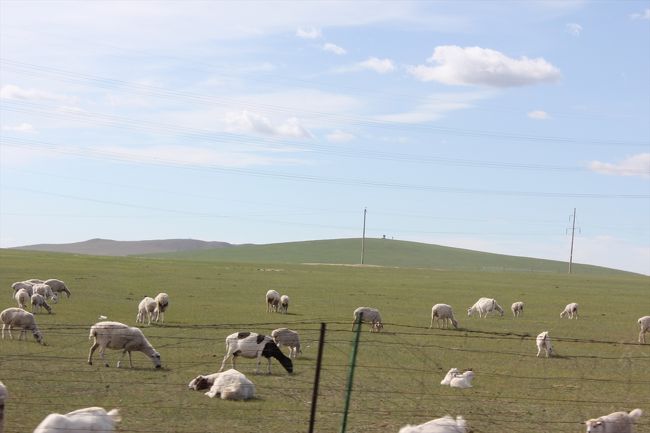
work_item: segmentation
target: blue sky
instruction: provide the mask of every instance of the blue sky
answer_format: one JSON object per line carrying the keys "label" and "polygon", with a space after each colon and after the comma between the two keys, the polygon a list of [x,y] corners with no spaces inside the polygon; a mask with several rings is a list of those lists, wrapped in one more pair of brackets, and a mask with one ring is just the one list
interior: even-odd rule
{"label": "blue sky", "polygon": [[570,215],[577,209],[574,261],[650,274],[650,2],[642,1],[271,2],[189,1],[1,1],[0,6],[0,123],[0,246],[73,242],[99,237],[121,240],[191,238],[242,243],[264,243],[360,236],[364,207],[368,211],[367,236],[417,241],[507,254],[568,260]]}

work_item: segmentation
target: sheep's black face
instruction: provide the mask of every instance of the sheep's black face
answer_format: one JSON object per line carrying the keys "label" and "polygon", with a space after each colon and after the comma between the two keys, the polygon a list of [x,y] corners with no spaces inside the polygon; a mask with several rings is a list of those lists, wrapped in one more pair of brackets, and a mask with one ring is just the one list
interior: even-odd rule
{"label": "sheep's black face", "polygon": [[154,352],[154,354],[150,356],[150,358],[154,364],[155,368],[157,369],[161,368],[161,358],[159,353],[158,352]]}

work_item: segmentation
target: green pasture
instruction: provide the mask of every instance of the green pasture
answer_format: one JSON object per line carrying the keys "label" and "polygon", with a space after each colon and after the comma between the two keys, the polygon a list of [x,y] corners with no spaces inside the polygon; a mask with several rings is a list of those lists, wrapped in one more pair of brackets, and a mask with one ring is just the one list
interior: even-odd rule
{"label": "green pasture", "polygon": [[[636,433],[650,432],[650,345],[637,345],[637,318],[650,314],[650,278],[626,273],[573,274],[545,272],[496,272],[400,267],[368,267],[208,261],[106,257],[0,250],[0,309],[16,306],[11,296],[11,282],[32,278],[60,278],[68,284],[73,296],[53,306],[54,314],[36,315],[48,346],[38,346],[30,335],[27,342],[0,340],[0,377],[11,393],[5,409],[5,433],[30,432],[50,412],[66,412],[88,406],[122,409],[121,432],[283,432],[307,432],[320,322],[328,323],[315,431],[339,432],[350,355],[352,311],[360,305],[380,308],[385,324],[383,333],[373,334],[363,327],[348,421],[348,432],[397,432],[402,425],[419,423],[448,414],[465,416],[476,433],[539,432],[584,432],[583,420],[616,411],[640,407],[645,411]],[[272,375],[254,375],[255,360],[238,360],[238,368],[256,384],[258,398],[247,402],[221,401],[187,389],[187,383],[198,374],[217,372],[225,353],[224,338],[240,329],[263,333],[285,326],[300,331],[304,354],[295,361],[295,373],[289,376],[275,360]],[[94,366],[87,365],[89,327],[102,315],[133,326],[141,297],[165,291],[171,300],[164,325],[143,326],[144,333],[161,354],[164,368],[157,371],[142,353],[133,353],[134,368],[114,368],[120,352],[106,351],[112,367],[104,368],[96,353]],[[459,330],[429,329],[431,306],[436,303],[451,303],[461,326]],[[505,317],[468,318],[465,310],[481,296],[495,297],[506,311]],[[471,368],[476,372],[473,389],[457,390],[438,384],[450,367]],[[288,315],[266,312],[264,293],[271,288],[292,297]],[[549,330],[558,357],[536,358],[535,335]],[[580,320],[559,319],[559,314],[568,302],[580,303]],[[514,320],[508,308],[512,302],[521,300],[527,304],[522,318]]]}

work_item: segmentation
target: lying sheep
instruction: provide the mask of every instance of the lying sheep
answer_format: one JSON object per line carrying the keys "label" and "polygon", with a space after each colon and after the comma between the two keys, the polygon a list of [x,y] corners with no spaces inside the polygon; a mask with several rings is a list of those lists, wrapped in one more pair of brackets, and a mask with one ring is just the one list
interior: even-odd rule
{"label": "lying sheep", "polygon": [[503,316],[504,312],[501,306],[497,303],[495,299],[482,297],[475,303],[472,307],[468,308],[468,316],[472,316],[473,314],[478,313],[480,318],[487,317],[488,314],[493,311],[498,311],[500,314],[500,316]]}
{"label": "lying sheep", "polygon": [[146,318],[148,326],[150,325],[152,316],[153,315],[157,305],[155,300],[151,297],[145,296],[140,302],[138,306],[138,312],[136,318],[136,323],[144,323]]}
{"label": "lying sheep", "polygon": [[226,337],[226,346],[227,352],[223,359],[219,372],[222,372],[228,359],[232,357],[231,364],[232,369],[236,369],[235,363],[236,357],[241,356],[247,358],[257,358],[255,374],[259,373],[259,367],[262,356],[268,359],[268,374],[271,374],[271,357],[276,358],[289,374],[293,372],[293,364],[290,358],[284,355],[275,343],[271,337],[249,332],[237,332]]}
{"label": "lying sheep", "polygon": [[290,348],[289,357],[295,359],[298,355],[302,353],[301,348],[299,334],[295,331],[291,330],[287,328],[279,328],[272,331],[271,336],[278,347],[286,346]]}
{"label": "lying sheep", "polygon": [[280,299],[280,312],[286,314],[288,313],[288,308],[290,300],[290,299],[288,295],[282,295]]}
{"label": "lying sheep", "polygon": [[277,291],[273,290],[268,290],[266,294],[266,298],[267,312],[276,312],[278,311],[278,307],[280,303],[281,297],[279,293]]}
{"label": "lying sheep", "polygon": [[24,309],[26,309],[28,304],[29,304],[31,297],[26,289],[19,289],[19,290],[15,292],[15,296],[14,296],[19,308]]}
{"label": "lying sheep", "polygon": [[31,298],[32,313],[36,314],[36,312],[40,312],[42,308],[45,308],[50,315],[52,312],[50,305],[46,301],[44,297],[38,293],[34,293]]}
{"label": "lying sheep", "polygon": [[68,299],[71,295],[70,291],[64,282],[60,280],[56,279],[49,279],[42,282],[45,284],[49,285],[54,293],[60,296],[61,293],[65,293]]}
{"label": "lying sheep", "polygon": [[450,321],[454,328],[458,328],[458,323],[454,317],[453,311],[451,306],[447,304],[435,304],[432,308],[430,330],[433,326],[433,322],[435,318],[439,329],[440,327],[440,320],[444,321],[443,322],[443,327],[448,328],[448,321]]}
{"label": "lying sheep", "polygon": [[4,429],[4,413],[5,401],[6,401],[8,397],[8,393],[6,388],[4,384],[0,381],[0,433],[3,433]]}
{"label": "lying sheep", "polygon": [[524,307],[524,303],[520,301],[516,302],[514,302],[511,306],[511,310],[513,314],[514,317],[518,317],[523,313]]}
{"label": "lying sheep", "polygon": [[470,369],[463,372],[462,374],[452,377],[449,385],[453,388],[459,388],[463,389],[472,387],[471,383],[475,376],[474,372]]}
{"label": "lying sheep", "polygon": [[37,342],[44,345],[42,334],[38,328],[33,314],[18,308],[7,308],[0,313],[0,320],[3,324],[2,331],[2,340],[5,336],[5,328],[7,328],[10,339],[13,339],[11,331],[14,326],[22,329],[19,335],[19,340],[26,339],[26,331],[31,330],[33,335]]}
{"label": "lying sheep", "polygon": [[538,350],[536,355],[538,358],[542,350],[544,350],[547,358],[553,355],[553,351],[548,331],[541,332],[536,338],[536,343]]}
{"label": "lying sheep", "polygon": [[161,360],[160,355],[149,342],[139,328],[126,325],[118,322],[107,321],[103,321],[95,324],[90,328],[89,339],[95,339],[90,349],[88,359],[88,364],[92,365],[92,357],[95,350],[99,347],[99,354],[106,367],[110,365],[105,361],[104,354],[106,348],[123,351],[117,366],[119,368],[123,359],[125,354],[128,353],[130,367],[133,368],[131,353],[133,351],[139,351],[145,354],[153,363],[156,369],[161,367]]}
{"label": "lying sheep", "polygon": [[442,385],[450,385],[452,379],[457,376],[461,374],[460,371],[456,368],[451,368],[447,373],[443,379],[440,383]]}
{"label": "lying sheep", "polygon": [[375,308],[367,307],[358,307],[353,313],[354,321],[352,327],[354,331],[354,324],[358,322],[360,315],[362,320],[360,321],[370,323],[370,332],[380,332],[383,328],[382,319],[379,310]]}
{"label": "lying sheep", "polygon": [[159,293],[154,299],[156,303],[153,315],[154,320],[157,324],[160,319],[160,323],[164,323],[164,314],[166,310],[169,305],[169,295],[166,293]]}
{"label": "lying sheep", "polygon": [[188,388],[198,391],[201,390],[211,388],[215,381],[219,376],[223,372],[212,373],[214,374],[204,375],[200,375],[191,380],[188,385]]}
{"label": "lying sheep", "polygon": [[565,318],[563,317],[568,316],[569,319],[573,319],[575,317],[576,321],[578,318],[578,304],[576,303],[569,303],[571,304],[567,304],[563,311],[560,314],[560,318]]}
{"label": "lying sheep", "polygon": [[432,420],[420,425],[409,425],[402,427],[399,431],[399,433],[467,433],[469,430],[466,422],[461,415],[455,419],[448,415],[444,417]]}
{"label": "lying sheep", "polygon": [[637,420],[643,414],[642,410],[637,408],[628,413],[622,411],[620,412],[615,412],[605,416],[600,417],[596,419],[591,419],[585,422],[587,430],[587,433],[633,433],[633,425]]}
{"label": "lying sheep", "polygon": [[36,428],[33,433],[74,433],[97,432],[106,433],[116,431],[116,426],[121,420],[118,409],[114,409],[108,412],[104,409],[100,407],[90,407],[73,411],[64,415],[56,413],[49,414]]}
{"label": "lying sheep", "polygon": [[645,343],[645,333],[649,331],[650,331],[650,316],[645,316],[638,319],[638,323],[640,328],[639,339],[639,343]]}
{"label": "lying sheep", "polygon": [[221,399],[228,400],[247,400],[253,398],[255,395],[255,385],[245,375],[234,369],[229,369],[229,370],[219,373],[215,379],[209,391],[204,394],[212,398],[219,395]]}

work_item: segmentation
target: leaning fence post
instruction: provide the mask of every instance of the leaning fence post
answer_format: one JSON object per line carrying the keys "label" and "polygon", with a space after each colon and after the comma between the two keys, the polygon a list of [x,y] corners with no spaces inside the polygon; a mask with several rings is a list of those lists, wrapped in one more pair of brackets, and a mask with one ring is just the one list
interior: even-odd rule
{"label": "leaning fence post", "polygon": [[356,364],[356,359],[360,335],[363,313],[359,313],[355,325],[355,336],[352,348],[346,391],[345,403],[344,407],[342,423],[340,433],[346,433],[347,419],[348,414],[353,382],[354,372]]}
{"label": "leaning fence post", "polygon": [[315,377],[312,397],[312,401],[308,433],[313,433],[314,429],[318,391],[322,361],[322,356],[324,344],[326,325],[323,321],[321,324],[317,359]]}

